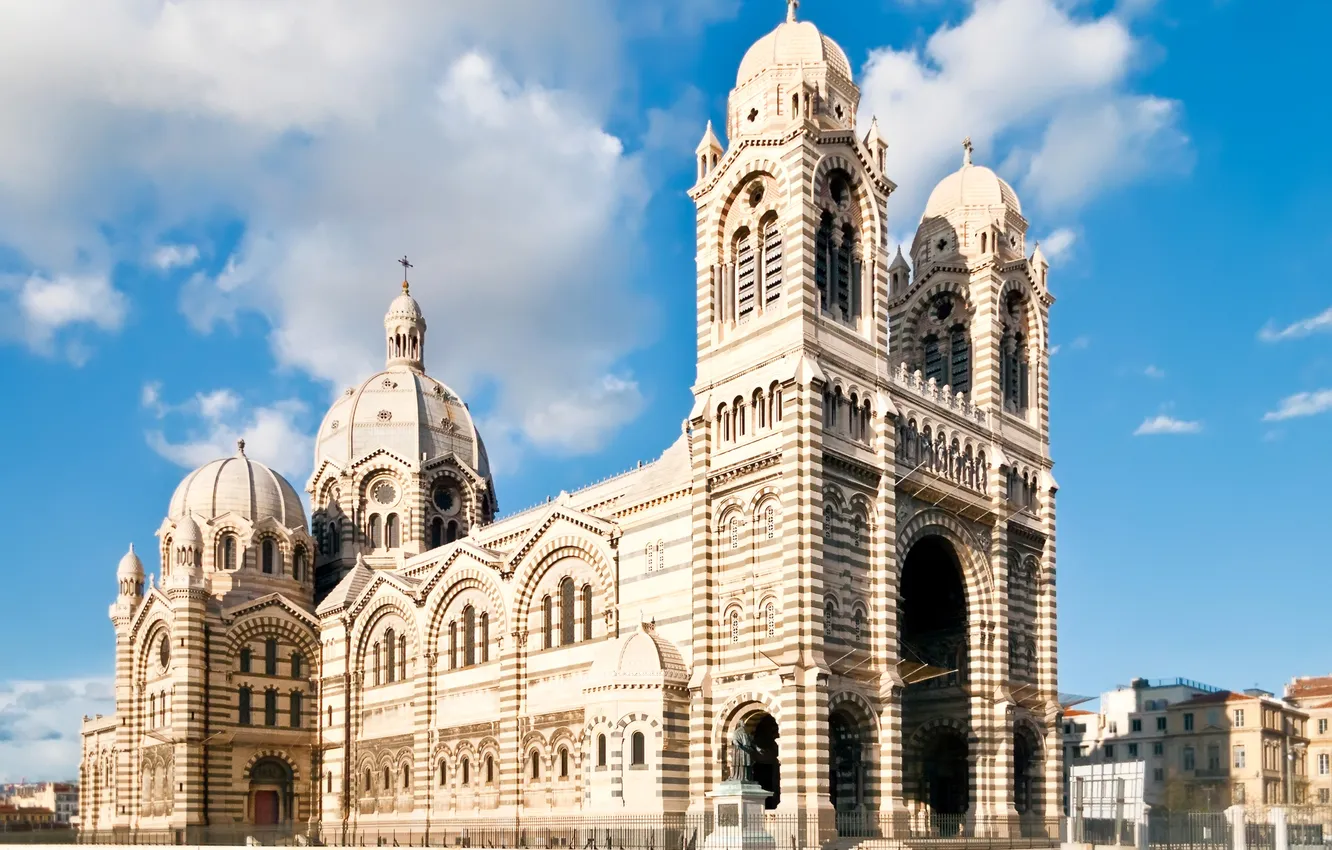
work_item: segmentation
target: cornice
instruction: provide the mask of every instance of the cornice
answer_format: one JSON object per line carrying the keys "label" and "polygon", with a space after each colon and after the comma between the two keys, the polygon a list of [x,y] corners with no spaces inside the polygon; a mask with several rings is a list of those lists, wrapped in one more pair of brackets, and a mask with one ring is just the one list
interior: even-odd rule
{"label": "cornice", "polygon": [[856,459],[825,448],[824,453],[825,464],[869,486],[877,487],[881,482],[884,472]]}
{"label": "cornice", "polygon": [[781,459],[781,450],[774,450],[746,460],[715,473],[708,478],[708,491],[714,491],[720,486],[753,473],[778,464]]}

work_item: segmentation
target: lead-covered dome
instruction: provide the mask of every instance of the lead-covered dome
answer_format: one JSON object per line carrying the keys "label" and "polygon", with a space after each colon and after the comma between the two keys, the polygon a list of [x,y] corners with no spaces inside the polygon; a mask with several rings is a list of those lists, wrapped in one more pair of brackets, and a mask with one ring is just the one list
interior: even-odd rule
{"label": "lead-covered dome", "polygon": [[988,167],[973,164],[969,142],[964,143],[965,153],[962,167],[939,182],[929,196],[923,215],[925,219],[944,216],[956,210],[983,208],[1004,208],[1021,215],[1021,208],[1018,196],[1011,186]]}
{"label": "lead-covered dome", "polygon": [[769,68],[809,67],[823,64],[847,80],[852,80],[851,64],[845,52],[835,41],[820,32],[812,22],[796,21],[791,14],[786,21],[752,45],[741,61],[737,77],[737,86],[742,85]]}
{"label": "lead-covered dome", "polygon": [[286,528],[304,527],[306,522],[303,506],[296,491],[283,477],[266,466],[250,459],[244,453],[244,441],[240,441],[236,455],[206,463],[185,477],[171,498],[168,514],[170,520],[177,521],[192,514],[210,519],[234,512],[253,524],[271,518]]}
{"label": "lead-covered dome", "polygon": [[468,410],[462,400],[444,384],[420,372],[407,369],[389,369],[372,376],[357,386],[349,389],[331,406],[318,431],[316,446],[317,457],[334,463],[343,468],[377,449],[384,449],[413,465],[452,452],[483,477],[490,478],[489,464],[484,446]]}

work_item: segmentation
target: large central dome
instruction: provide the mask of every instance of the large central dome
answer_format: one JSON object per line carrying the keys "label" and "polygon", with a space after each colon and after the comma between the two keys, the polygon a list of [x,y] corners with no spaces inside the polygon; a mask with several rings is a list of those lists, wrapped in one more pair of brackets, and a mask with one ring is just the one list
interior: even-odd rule
{"label": "large central dome", "polygon": [[770,68],[814,67],[824,65],[848,81],[852,80],[851,64],[845,52],[835,41],[820,32],[812,22],[795,20],[795,3],[791,3],[786,20],[774,30],[761,38],[748,50],[741,62],[737,76],[737,87],[742,85]]}

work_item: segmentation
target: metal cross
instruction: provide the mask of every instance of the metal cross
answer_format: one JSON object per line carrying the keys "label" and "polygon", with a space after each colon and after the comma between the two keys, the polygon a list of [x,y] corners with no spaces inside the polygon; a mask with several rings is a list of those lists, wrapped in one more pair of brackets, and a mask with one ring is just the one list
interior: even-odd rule
{"label": "metal cross", "polygon": [[794,22],[796,19],[796,15],[800,0],[788,0],[787,5],[788,5],[787,18],[787,22]]}
{"label": "metal cross", "polygon": [[970,137],[968,136],[963,140],[964,156],[964,164],[969,165],[972,163],[972,157],[973,145]]}
{"label": "metal cross", "polygon": [[407,270],[415,266],[409,262],[405,254],[401,259],[397,261],[404,269],[404,282],[407,278]]}

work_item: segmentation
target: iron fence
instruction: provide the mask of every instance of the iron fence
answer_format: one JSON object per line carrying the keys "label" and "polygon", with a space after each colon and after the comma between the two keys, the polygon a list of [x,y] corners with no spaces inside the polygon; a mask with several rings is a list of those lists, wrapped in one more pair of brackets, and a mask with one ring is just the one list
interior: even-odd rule
{"label": "iron fence", "polygon": [[1147,842],[1149,847],[1167,850],[1228,850],[1232,845],[1231,824],[1224,812],[1196,812],[1152,811],[1147,816]]}

